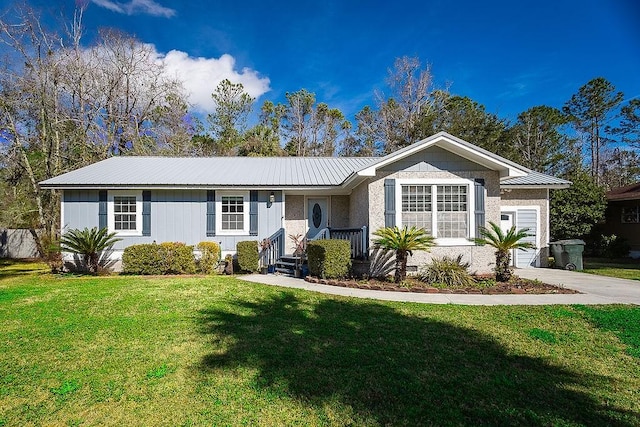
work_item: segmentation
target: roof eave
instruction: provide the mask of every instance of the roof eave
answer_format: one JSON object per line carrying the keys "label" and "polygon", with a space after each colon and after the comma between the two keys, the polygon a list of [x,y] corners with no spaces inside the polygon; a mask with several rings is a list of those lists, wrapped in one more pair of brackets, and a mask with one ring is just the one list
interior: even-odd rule
{"label": "roof eave", "polygon": [[361,176],[368,177],[375,176],[377,170],[387,165],[412,155],[431,146],[438,146],[445,149],[466,159],[492,170],[499,171],[501,178],[512,178],[526,176],[528,172],[513,165],[502,161],[483,152],[469,147],[457,140],[452,136],[444,132],[441,132],[433,136],[425,139],[396,153],[391,154],[384,157],[379,161],[362,169],[356,173]]}
{"label": "roof eave", "polygon": [[507,184],[501,183],[500,186],[501,189],[560,189],[566,189],[571,187],[571,183],[553,184]]}

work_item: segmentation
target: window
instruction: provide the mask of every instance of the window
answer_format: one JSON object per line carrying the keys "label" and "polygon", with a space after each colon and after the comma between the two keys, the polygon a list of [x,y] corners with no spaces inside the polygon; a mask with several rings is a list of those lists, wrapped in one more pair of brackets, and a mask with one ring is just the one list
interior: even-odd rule
{"label": "window", "polygon": [[108,228],[109,232],[115,232],[119,235],[142,235],[142,191],[116,190],[112,190],[108,192]]}
{"label": "window", "polygon": [[437,185],[437,238],[468,238],[468,232],[467,185]]}
{"label": "window", "polygon": [[425,185],[402,185],[402,224],[415,227],[422,228],[430,232],[432,228],[432,214],[431,191],[431,186]]}
{"label": "window", "polygon": [[235,231],[244,229],[244,198],[241,196],[222,196],[221,200],[222,214],[222,230],[227,231],[233,230]]}
{"label": "window", "polygon": [[249,235],[249,191],[242,191],[216,190],[216,216],[216,234],[229,235]]}
{"label": "window", "polygon": [[398,184],[401,196],[400,206],[398,206],[399,215],[398,222],[400,226],[412,226],[424,228],[428,234],[433,235],[440,239],[440,243],[446,243],[448,238],[452,243],[460,244],[467,241],[471,235],[473,217],[470,210],[472,203],[470,191],[473,184],[466,180],[436,180],[432,183],[424,183],[408,179],[410,180],[399,180]]}
{"label": "window", "polygon": [[623,207],[622,210],[621,223],[640,223],[640,206],[635,206],[633,207]]}
{"label": "window", "polygon": [[114,230],[118,231],[127,230],[136,230],[137,223],[136,198],[135,196],[114,196],[113,202],[114,212]]}

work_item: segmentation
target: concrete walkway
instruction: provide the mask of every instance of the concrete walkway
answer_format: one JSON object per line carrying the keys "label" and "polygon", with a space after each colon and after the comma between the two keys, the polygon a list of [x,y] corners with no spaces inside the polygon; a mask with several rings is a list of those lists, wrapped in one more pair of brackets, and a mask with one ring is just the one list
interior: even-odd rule
{"label": "concrete walkway", "polygon": [[309,283],[301,279],[278,275],[251,275],[239,277],[243,280],[271,285],[308,290],[327,294],[392,301],[444,304],[483,305],[538,305],[561,304],[633,304],[640,305],[640,281],[626,280],[569,271],[550,269],[535,269],[519,269],[514,273],[521,277],[561,286],[582,292],[582,294],[503,295],[436,294],[383,291],[356,289]]}

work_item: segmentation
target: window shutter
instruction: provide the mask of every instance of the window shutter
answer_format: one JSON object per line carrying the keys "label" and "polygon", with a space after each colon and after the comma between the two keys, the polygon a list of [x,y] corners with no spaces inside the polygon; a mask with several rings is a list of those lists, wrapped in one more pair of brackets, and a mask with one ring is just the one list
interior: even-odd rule
{"label": "window shutter", "polygon": [[249,218],[249,234],[253,236],[258,235],[258,190],[251,190],[250,193]]}
{"label": "window shutter", "polygon": [[210,237],[211,236],[215,236],[215,190],[207,190],[206,218],[206,236]]}
{"label": "window shutter", "polygon": [[142,208],[142,236],[151,236],[151,191],[146,190],[142,192],[142,201],[143,199]]}
{"label": "window shutter", "polygon": [[475,218],[475,237],[480,237],[479,229],[485,226],[485,180],[479,178],[474,180],[474,184],[475,208],[474,212]]}
{"label": "window shutter", "polygon": [[395,196],[395,179],[385,179],[384,184],[384,189],[385,209],[384,213],[385,219],[385,227],[393,227],[396,225]]}
{"label": "window shutter", "polygon": [[99,229],[108,228],[107,215],[107,190],[100,190],[98,194],[99,201],[98,224]]}

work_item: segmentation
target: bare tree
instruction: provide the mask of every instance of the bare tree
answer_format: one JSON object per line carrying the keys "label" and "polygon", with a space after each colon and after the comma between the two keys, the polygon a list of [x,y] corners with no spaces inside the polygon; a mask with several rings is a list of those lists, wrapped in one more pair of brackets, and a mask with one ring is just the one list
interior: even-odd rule
{"label": "bare tree", "polygon": [[[39,190],[38,182],[114,154],[156,153],[183,120],[172,105],[185,105],[180,81],[167,77],[152,48],[126,35],[110,31],[101,32],[97,44],[87,48],[81,45],[83,8],[78,8],[61,33],[44,28],[39,15],[27,7],[21,7],[0,18],[0,40],[4,61],[0,68],[0,129],[6,154],[2,177],[29,194],[30,205],[20,207],[28,217],[34,211],[32,226],[34,230],[45,229],[45,235],[51,237],[57,232],[59,225],[58,215],[59,195],[55,192]],[[3,200],[1,209],[15,209],[17,205],[9,206],[15,199]]]}
{"label": "bare tree", "polygon": [[429,132],[421,128],[421,122],[435,113],[436,100],[434,96],[435,89],[430,65],[428,64],[423,68],[420,60],[416,57],[409,57],[405,56],[396,59],[393,69],[388,70],[387,84],[390,91],[388,95],[380,91],[375,94],[378,105],[379,123],[384,140],[385,150],[388,153],[417,141],[423,137],[428,136]]}

